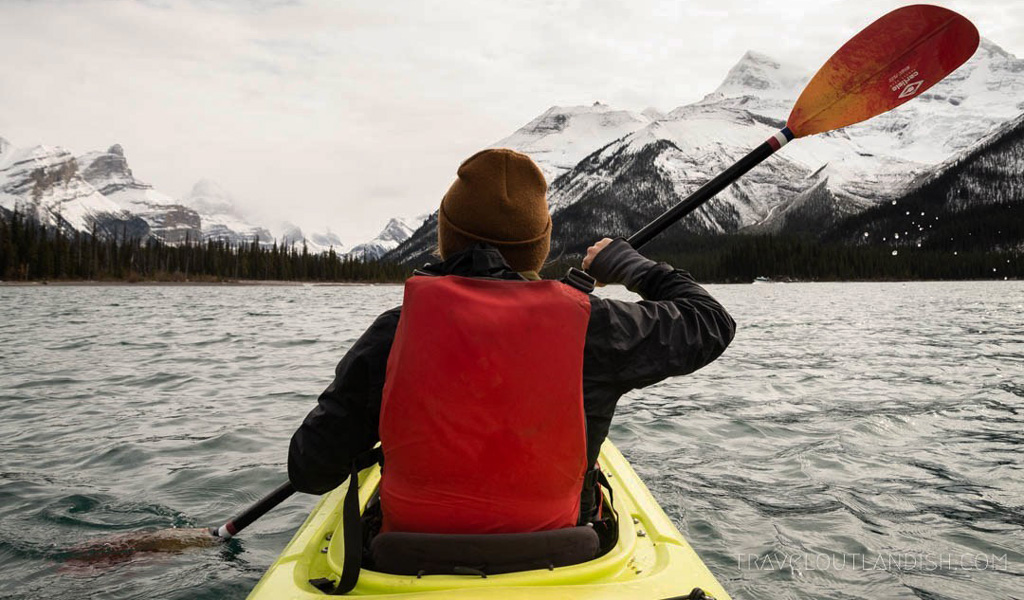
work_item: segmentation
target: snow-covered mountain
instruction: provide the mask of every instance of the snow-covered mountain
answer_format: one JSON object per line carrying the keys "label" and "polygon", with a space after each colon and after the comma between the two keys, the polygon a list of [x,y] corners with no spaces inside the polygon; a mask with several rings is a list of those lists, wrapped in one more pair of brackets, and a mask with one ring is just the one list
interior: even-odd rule
{"label": "snow-covered mountain", "polygon": [[76,158],[82,177],[107,199],[112,201],[126,214],[137,216],[148,225],[148,234],[164,242],[173,244],[202,239],[202,219],[196,211],[176,201],[171,197],[156,190],[150,185],[137,180],[130,169],[122,147],[116,144],[104,152],[91,152]]}
{"label": "snow-covered mountain", "polygon": [[34,217],[41,223],[51,226],[59,226],[86,232],[92,231],[94,223],[103,219],[120,217],[123,211],[117,204],[97,191],[80,173],[78,162],[70,152],[62,148],[39,145],[19,149],[0,137],[0,207]]}
{"label": "snow-covered mountain", "polygon": [[315,253],[327,252],[332,249],[339,254],[343,252],[344,245],[339,237],[328,229],[322,232],[313,233],[305,238],[308,250]]}
{"label": "snow-covered mountain", "polygon": [[203,179],[196,183],[183,200],[184,204],[190,207],[200,214],[202,221],[202,239],[224,241],[235,244],[251,243],[258,240],[262,245],[273,245],[274,237],[266,227],[251,223],[239,207],[233,195],[216,182],[209,179]]}
{"label": "snow-covered mountain", "polygon": [[[759,52],[747,52],[729,72],[717,89],[696,103],[681,106],[663,115],[652,109],[639,114],[604,106],[552,108],[497,144],[530,153],[549,177],[549,203],[554,217],[553,252],[579,253],[594,240],[607,235],[629,235],[753,149],[785,124],[789,111],[814,70],[785,64]],[[775,230],[799,222],[805,226],[826,227],[908,191],[917,178],[1024,111],[1024,62],[985,39],[974,57],[949,77],[909,103],[864,123],[795,141],[682,221],[677,228],[698,233]],[[422,229],[386,258],[417,262],[428,255],[435,238],[429,219]]]}
{"label": "snow-covered mountain", "polygon": [[[773,105],[776,100],[786,103],[780,109],[788,114],[789,105],[809,81],[810,74],[806,69],[793,65],[784,64],[765,54],[751,50],[744,54],[738,63],[732,67],[721,84],[710,96],[705,98],[703,102],[707,102],[716,96],[741,98],[750,97],[766,106]],[[779,112],[780,117],[786,116]]]}
{"label": "snow-covered mountain", "polygon": [[949,251],[952,261],[957,253],[970,250],[1024,252],[1024,113],[1016,118],[998,127],[985,138],[923,174],[899,197],[844,220],[825,235],[825,239],[860,244],[883,244],[893,247],[895,251],[916,249]]}
{"label": "snow-covered mountain", "polygon": [[438,214],[436,210],[426,218],[421,226],[414,231],[404,242],[382,256],[382,260],[421,266],[436,259],[434,252],[437,247],[437,232]]}
{"label": "snow-covered mountain", "polygon": [[570,169],[595,149],[648,125],[653,119],[646,114],[614,109],[596,101],[592,106],[552,107],[511,135],[491,145],[498,148],[513,148],[530,155],[541,169],[549,183]]}
{"label": "snow-covered mountain", "polygon": [[911,187],[911,193],[918,193],[944,179],[948,180],[957,179],[957,185],[949,187],[945,200],[953,211],[963,211],[984,205],[1022,203],[1024,199],[1024,111],[1019,116],[995,128],[991,133],[968,148],[958,153],[917,179]]}
{"label": "snow-covered mountain", "polygon": [[935,164],[970,146],[998,126],[1024,112],[1024,62],[986,39],[982,39],[979,49],[973,57],[959,69],[911,102],[867,122],[846,129],[852,140],[882,156],[898,156],[927,165]]}
{"label": "snow-covered mountain", "polygon": [[276,238],[282,246],[300,249],[305,245],[307,251],[314,254],[326,252],[333,250],[340,255],[343,251],[344,245],[338,236],[328,229],[323,232],[306,235],[296,224],[286,222],[279,225],[276,230]]}
{"label": "snow-covered mountain", "polygon": [[406,218],[391,218],[381,232],[372,240],[356,245],[347,253],[349,257],[365,260],[377,260],[410,238],[416,230],[420,228],[429,215],[421,215],[416,217]]}
{"label": "snow-covered mountain", "polygon": [[[818,231],[883,200],[906,194],[919,185],[919,178],[933,176],[982,140],[996,134],[1010,120],[1024,112],[1024,61],[1006,52],[988,40],[983,39],[975,56],[950,76],[911,102],[871,120],[828,135],[809,138],[786,148],[784,154],[819,145],[814,142],[844,134],[861,149],[856,153],[834,158],[814,173],[814,187],[780,205],[751,230],[758,231],[800,231],[810,228]],[[809,211],[819,216],[809,220]],[[878,180],[884,174],[889,181]],[[859,198],[870,202],[855,202]]]}
{"label": "snow-covered mountain", "polygon": [[[910,103],[870,121],[840,130],[799,140],[744,177],[682,223],[685,228],[697,232],[730,232],[760,223],[790,203],[825,202],[838,211],[837,218],[867,208],[899,191],[927,168],[966,147],[1020,111],[1024,64],[986,40],[977,54],[956,73]],[[784,124],[788,111],[811,74],[750,51],[732,69],[717,90],[695,104],[679,107],[665,116],[593,153],[551,187],[551,204],[557,220],[571,216],[560,212],[581,201],[596,205],[575,211],[597,217],[601,226],[624,235],[693,190],[752,149]],[[622,169],[635,169],[634,158],[643,155],[655,179],[664,184],[664,193],[641,199],[629,190],[629,183],[636,180]],[[616,208],[609,203],[608,193],[639,202],[641,217],[637,223],[628,222],[628,214],[636,214],[637,205]]]}
{"label": "snow-covered mountain", "polygon": [[64,148],[38,145],[19,149],[0,137],[0,211],[15,211],[31,216],[44,224],[109,237],[153,238],[171,244],[212,239],[238,243],[250,243],[259,238],[261,245],[271,245],[277,240],[285,245],[300,246],[305,242],[308,251],[314,254],[332,249],[341,254],[343,245],[338,237],[328,230],[307,235],[293,225],[281,224],[275,237],[266,226],[259,224],[224,187],[209,179],[200,180],[185,198],[179,200],[136,178],[128,162],[124,149],[116,143],[105,151],[95,151],[76,156]]}

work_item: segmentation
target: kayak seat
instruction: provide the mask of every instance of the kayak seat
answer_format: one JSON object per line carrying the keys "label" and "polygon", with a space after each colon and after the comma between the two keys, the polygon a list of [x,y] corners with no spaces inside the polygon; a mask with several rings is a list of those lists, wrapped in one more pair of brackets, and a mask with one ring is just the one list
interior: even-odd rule
{"label": "kayak seat", "polygon": [[375,536],[369,545],[375,571],[399,575],[454,574],[471,574],[482,576],[539,569],[550,569],[582,563],[594,559],[600,551],[599,536],[592,527],[578,526],[540,532],[505,534],[437,534],[394,532],[383,533]]}

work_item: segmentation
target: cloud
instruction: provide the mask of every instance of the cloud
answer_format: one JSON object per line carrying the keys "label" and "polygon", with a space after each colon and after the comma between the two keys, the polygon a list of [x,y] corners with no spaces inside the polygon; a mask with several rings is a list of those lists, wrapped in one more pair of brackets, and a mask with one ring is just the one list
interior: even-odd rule
{"label": "cloud", "polygon": [[[294,221],[308,231],[328,225],[350,244],[373,236],[389,217],[422,213],[434,207],[464,157],[515,130],[551,105],[589,104],[596,100],[638,111],[650,105],[667,110],[710,93],[748,48],[814,69],[857,30],[903,2],[875,0],[753,3],[737,0],[652,2],[526,0],[514,3],[430,2],[323,2],[41,2],[4,4],[0,29],[5,55],[0,64],[0,134],[18,145],[44,143],[65,146],[80,152],[122,143],[137,176],[174,195],[185,194],[200,177],[210,177],[269,216]],[[976,21],[985,35],[1016,54],[1024,53],[1024,28],[1013,1],[945,3]]]}

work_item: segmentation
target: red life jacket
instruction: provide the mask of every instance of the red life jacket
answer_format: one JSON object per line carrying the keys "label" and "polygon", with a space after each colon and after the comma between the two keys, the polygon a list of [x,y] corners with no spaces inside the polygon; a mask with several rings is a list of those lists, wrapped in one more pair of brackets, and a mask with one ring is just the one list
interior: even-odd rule
{"label": "red life jacket", "polygon": [[435,533],[508,533],[540,531],[577,525],[586,460],[586,434],[582,390],[583,347],[591,308],[587,294],[557,281],[530,282],[443,276],[416,276],[407,281],[400,320],[388,361],[379,426],[384,462],[380,491],[384,531]]}

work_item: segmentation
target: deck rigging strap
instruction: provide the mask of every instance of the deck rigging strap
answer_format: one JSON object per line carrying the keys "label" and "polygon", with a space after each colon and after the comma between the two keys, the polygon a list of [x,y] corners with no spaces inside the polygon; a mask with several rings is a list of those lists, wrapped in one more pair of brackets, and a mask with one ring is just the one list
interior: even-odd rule
{"label": "deck rigging strap", "polygon": [[342,516],[343,538],[343,565],[341,575],[336,587],[330,579],[322,578],[312,579],[308,582],[318,589],[331,595],[345,595],[356,586],[360,574],[363,554],[362,541],[362,532],[359,496],[359,473],[368,467],[383,463],[382,449],[378,446],[356,456],[352,461],[348,479],[349,481],[343,502]]}

